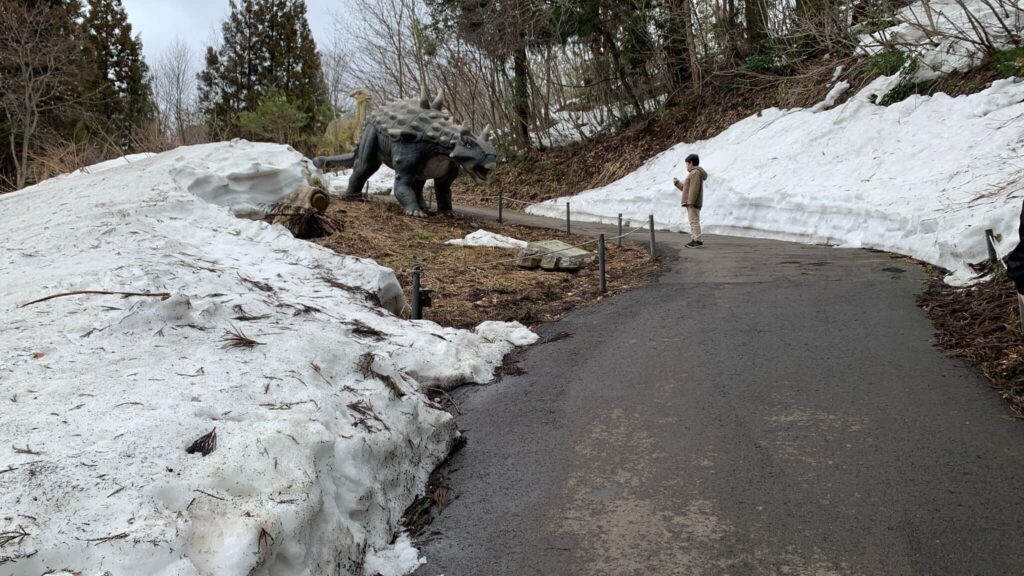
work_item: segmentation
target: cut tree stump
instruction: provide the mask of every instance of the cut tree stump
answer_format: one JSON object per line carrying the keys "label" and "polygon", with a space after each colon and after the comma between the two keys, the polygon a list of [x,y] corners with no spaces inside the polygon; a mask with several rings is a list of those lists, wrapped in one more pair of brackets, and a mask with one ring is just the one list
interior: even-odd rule
{"label": "cut tree stump", "polygon": [[325,213],[331,202],[331,196],[319,188],[308,186],[303,186],[285,197],[274,206],[271,222],[286,227],[298,238],[305,238],[314,237],[319,235],[315,229],[319,223],[319,215]]}

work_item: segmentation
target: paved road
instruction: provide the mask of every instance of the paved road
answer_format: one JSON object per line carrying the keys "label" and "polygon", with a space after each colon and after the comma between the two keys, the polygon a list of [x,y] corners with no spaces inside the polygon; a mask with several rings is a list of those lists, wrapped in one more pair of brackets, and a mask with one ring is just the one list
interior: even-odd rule
{"label": "paved road", "polygon": [[[544,336],[568,331],[573,337],[529,348],[520,359],[526,374],[459,391],[460,426],[468,431],[469,444],[451,463],[451,483],[460,496],[433,525],[438,535],[422,547],[428,561],[417,576],[555,576],[944,574],[959,575],[1024,575],[1024,426],[1009,419],[1004,404],[975,371],[933,350],[931,325],[914,303],[924,275],[918,266],[878,253],[773,242],[710,237],[704,250],[686,250],[657,283],[577,312],[541,330]],[[680,247],[686,236],[660,235],[663,247]]]}

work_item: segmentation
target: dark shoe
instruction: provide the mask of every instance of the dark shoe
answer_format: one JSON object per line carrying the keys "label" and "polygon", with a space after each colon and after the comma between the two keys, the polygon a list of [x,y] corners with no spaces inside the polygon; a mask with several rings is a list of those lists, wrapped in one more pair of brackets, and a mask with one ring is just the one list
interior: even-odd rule
{"label": "dark shoe", "polygon": [[701,246],[702,244],[698,242],[694,241],[691,241],[684,246],[687,248],[696,248]]}
{"label": "dark shoe", "polygon": [[696,243],[697,245],[702,247],[705,244],[701,241],[696,241]]}

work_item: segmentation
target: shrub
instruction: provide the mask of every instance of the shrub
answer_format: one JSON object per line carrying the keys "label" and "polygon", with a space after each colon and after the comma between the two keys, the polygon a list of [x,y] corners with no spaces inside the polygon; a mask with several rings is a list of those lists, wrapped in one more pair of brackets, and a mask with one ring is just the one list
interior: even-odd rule
{"label": "shrub", "polygon": [[780,42],[769,39],[759,43],[758,52],[746,58],[742,65],[744,69],[754,72],[778,75],[787,75],[791,73],[791,62],[795,59],[799,59],[799,54],[792,48]]}
{"label": "shrub", "polygon": [[289,144],[296,144],[305,136],[304,131],[309,124],[310,117],[298,109],[295,104],[289,101],[284,93],[275,89],[270,89],[260,101],[255,111],[241,113],[237,120],[239,127],[259,139],[265,139],[273,142]]}
{"label": "shrub", "polygon": [[869,72],[873,75],[878,74],[888,76],[898,73],[907,65],[907,58],[906,54],[898,50],[889,49],[875,54],[866,59]]}
{"label": "shrub", "polygon": [[919,62],[915,59],[909,59],[899,72],[900,76],[898,82],[892,89],[879,99],[877,103],[882,106],[888,106],[892,104],[903,100],[916,93],[918,88],[918,83],[915,78],[917,72],[919,68]]}
{"label": "shrub", "polygon": [[1012,49],[1004,50],[997,52],[992,55],[992,63],[997,72],[1002,76],[1024,76],[1024,47],[1018,47]]}
{"label": "shrub", "polygon": [[790,72],[790,68],[786,60],[774,53],[761,52],[750,56],[744,60],[743,67],[747,70],[754,72],[781,75],[786,75]]}

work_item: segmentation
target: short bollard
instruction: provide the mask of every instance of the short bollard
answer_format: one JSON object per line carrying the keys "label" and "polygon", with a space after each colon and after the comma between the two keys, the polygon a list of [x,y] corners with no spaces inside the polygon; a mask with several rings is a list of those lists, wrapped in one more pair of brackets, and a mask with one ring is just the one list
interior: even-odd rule
{"label": "short bollard", "polygon": [[623,242],[623,216],[620,212],[618,215],[618,228],[617,243],[620,248]]}
{"label": "short bollard", "polygon": [[422,268],[419,266],[415,266],[412,271],[412,282],[411,295],[412,301],[411,306],[412,320],[422,320],[421,294],[420,289]]}
{"label": "short bollard", "polygon": [[566,202],[566,231],[567,235],[571,235],[571,218],[570,203]]}
{"label": "short bollard", "polygon": [[985,233],[989,259],[994,263],[998,263],[999,259],[995,248],[995,244],[994,231],[991,229],[986,229]]}
{"label": "short bollard", "polygon": [[654,215],[649,215],[650,247],[650,256],[652,260],[656,258],[655,238],[654,219]]}
{"label": "short bollard", "polygon": [[599,282],[600,292],[604,294],[607,290],[606,281],[606,261],[605,236],[603,233],[598,235],[598,249],[599,271]]}
{"label": "short bollard", "polygon": [[497,218],[498,223],[503,223],[503,191],[499,189],[498,198],[498,220]]}
{"label": "short bollard", "polygon": [[1022,333],[1024,333],[1024,295],[1017,294],[1018,307],[1020,324]]}

